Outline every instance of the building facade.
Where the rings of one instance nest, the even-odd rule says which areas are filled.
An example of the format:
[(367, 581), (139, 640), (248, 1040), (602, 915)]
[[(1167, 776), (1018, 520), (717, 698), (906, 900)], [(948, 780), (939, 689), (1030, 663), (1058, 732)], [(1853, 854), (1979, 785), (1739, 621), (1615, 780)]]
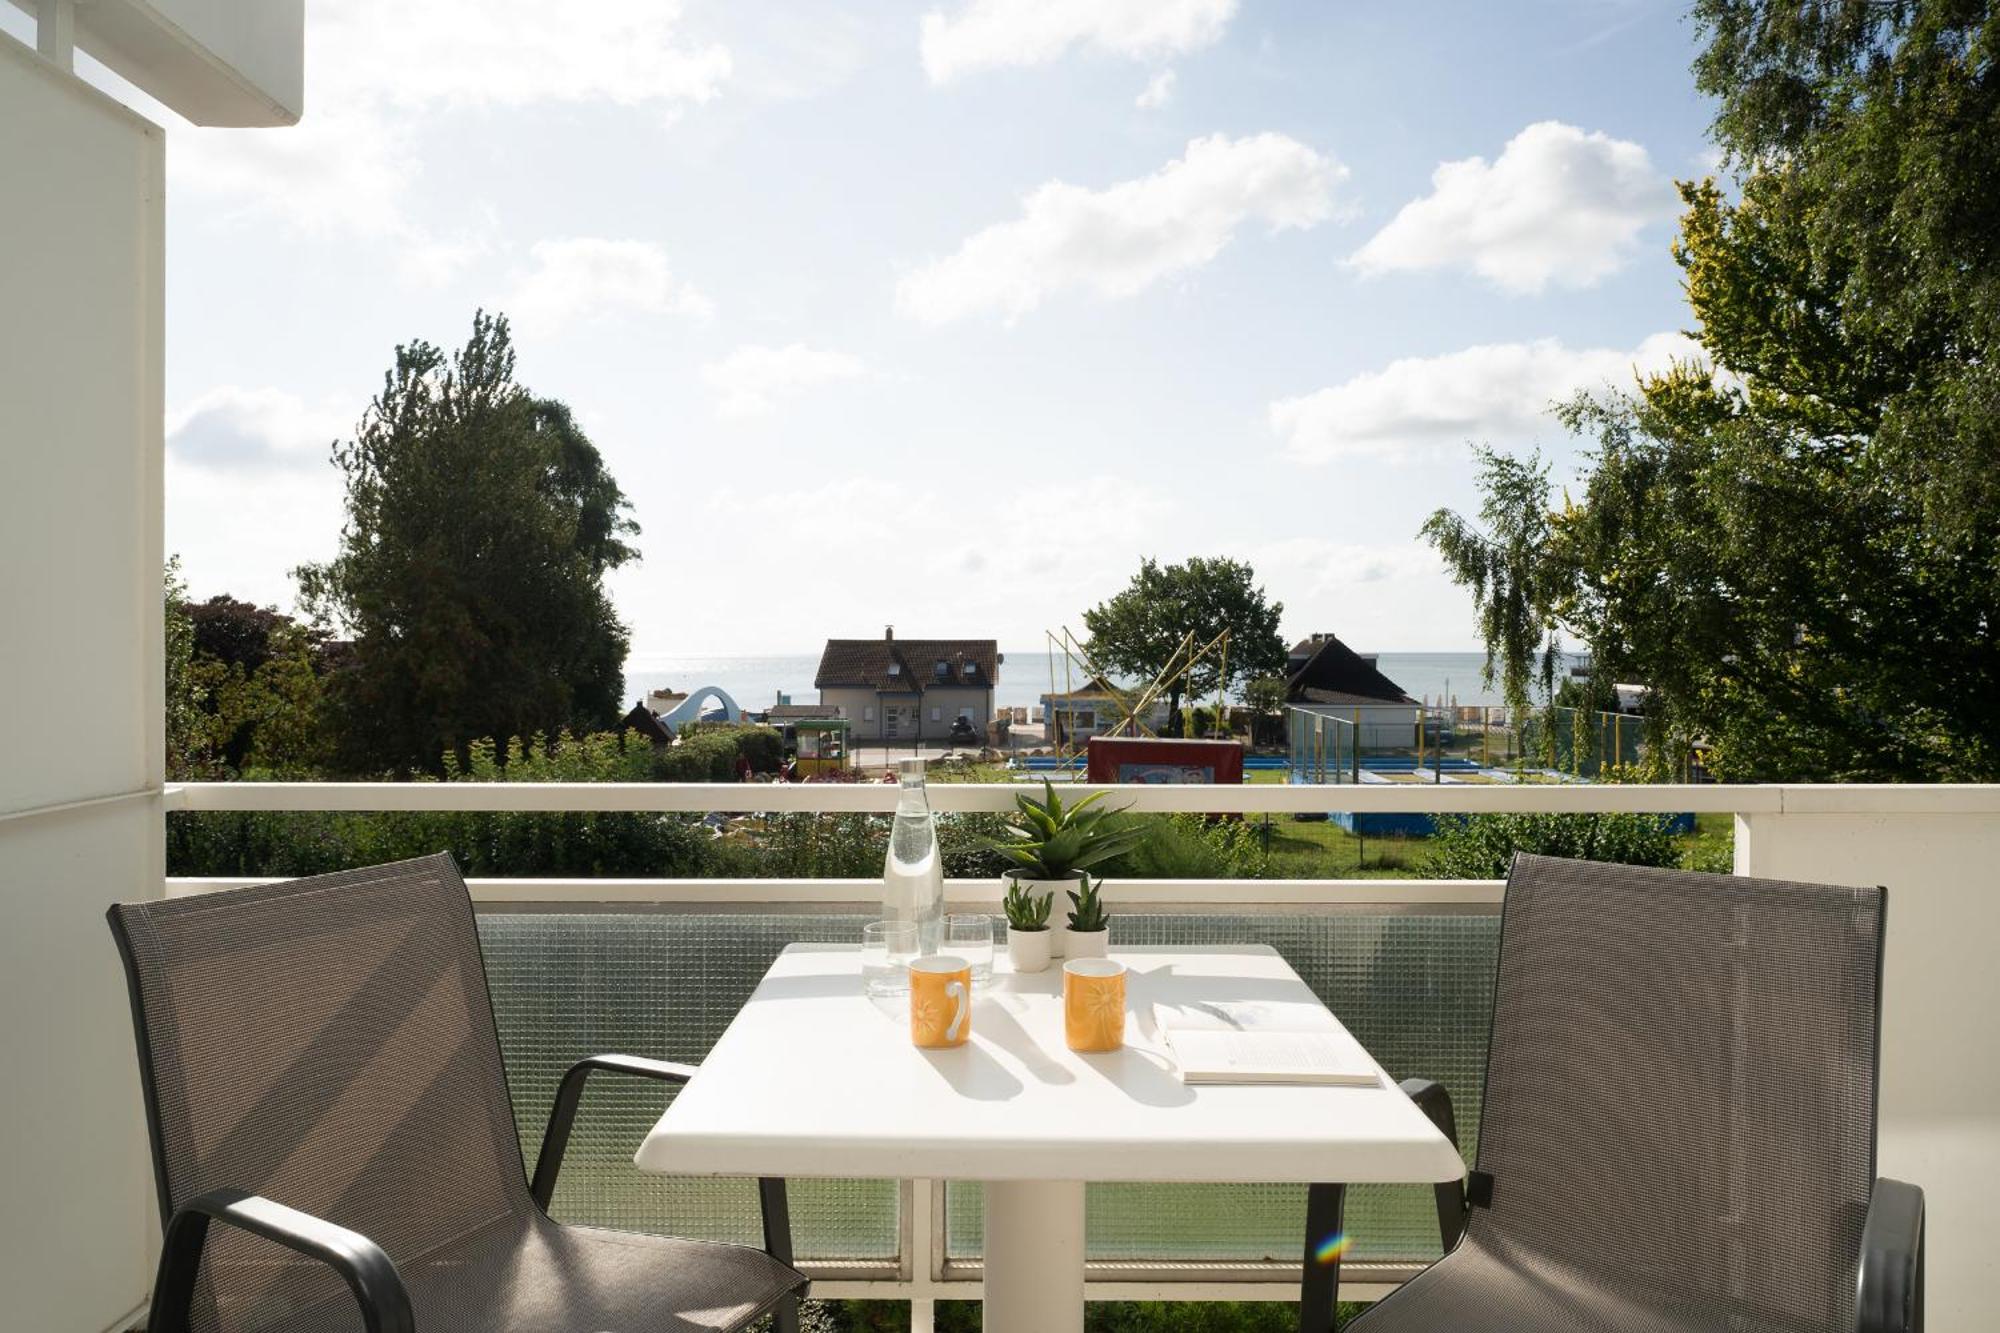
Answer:
[(815, 679), (822, 706), (850, 723), (855, 741), (891, 742), (942, 741), (949, 738), (956, 719), (963, 718), (982, 739), (994, 714), (994, 692), (1002, 659), (995, 640), (959, 639), (896, 639), (891, 626), (880, 639), (835, 639), (827, 641)]

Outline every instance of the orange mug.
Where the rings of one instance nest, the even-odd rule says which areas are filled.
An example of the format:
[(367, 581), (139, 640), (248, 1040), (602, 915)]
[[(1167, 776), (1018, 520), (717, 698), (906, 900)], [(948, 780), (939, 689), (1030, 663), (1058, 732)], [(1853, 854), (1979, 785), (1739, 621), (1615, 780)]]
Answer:
[(1066, 1041), (1072, 1051), (1095, 1053), (1115, 1051), (1122, 1048), (1125, 1024), (1127, 968), (1123, 963), (1103, 958), (1083, 958), (1066, 961), (1063, 971)]
[(945, 954), (917, 958), (909, 964), (911, 1032), (912, 1043), (921, 1048), (951, 1048), (964, 1045), (970, 1038), (972, 977), (969, 961)]

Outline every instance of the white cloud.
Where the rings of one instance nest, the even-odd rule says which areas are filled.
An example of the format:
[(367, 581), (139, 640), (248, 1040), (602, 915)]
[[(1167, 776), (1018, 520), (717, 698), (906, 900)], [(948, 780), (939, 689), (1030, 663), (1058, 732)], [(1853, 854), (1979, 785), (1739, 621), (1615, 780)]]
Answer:
[(165, 475), (167, 550), (181, 555), (192, 594), (200, 599), (223, 591), (255, 603), (291, 607), (295, 591), (289, 570), (334, 555), (342, 522), (343, 481), (329, 456), (332, 442), (351, 435), (361, 404), (312, 403), (275, 388), (219, 386), (168, 412)]
[(1556, 339), (1476, 346), (1440, 356), (1402, 359), (1314, 393), (1273, 402), (1267, 410), (1270, 424), (1291, 459), (1312, 464), (1360, 457), (1407, 458), (1475, 442), (1528, 438), (1553, 427), (1548, 406), (1583, 389), (1631, 386), (1634, 374), (1663, 370), (1670, 360), (1700, 359), (1700, 347), (1677, 333), (1651, 335), (1632, 351), (1568, 348)]
[(1051, 180), (1024, 197), (1020, 218), (986, 228), (965, 240), (954, 254), (931, 262), (903, 277), (896, 292), (900, 311), (927, 323), (940, 323), (982, 312), (999, 312), (1011, 320), (1038, 307), (1047, 295), (1078, 286), (1106, 297), (1132, 296), (1161, 278), (1207, 263), (1229, 243), (1239, 226), (1256, 219), (1276, 230), (1310, 227), (1335, 215), (1335, 190), (1349, 173), (1340, 163), (1283, 134), (1265, 133), (1238, 139), (1215, 135), (1190, 141), (1185, 154), (1150, 175), (1097, 191)]
[(671, 0), (601, 0), (577, 6), (552, 6), (541, 0), (345, 0), (307, 6), (307, 113), (296, 127), (251, 130), (197, 128), (167, 113), (173, 141), (168, 157), (171, 192), (206, 198), (214, 216), (238, 223), (275, 223), (310, 238), (341, 235), (397, 244), (399, 273), (416, 284), (436, 285), (455, 276), (494, 247), (485, 239), (441, 235), (411, 218), (408, 197), (425, 169), (421, 127), (445, 110), (594, 102), (658, 108), (664, 120), (680, 107), (713, 99), (731, 74), (730, 54), (721, 46), (687, 41), (681, 31), (681, 6)]
[(215, 215), (236, 223), (275, 222), (306, 236), (351, 235), (372, 239), (403, 239), (412, 231), (403, 209), (403, 195), (421, 172), (421, 161), (406, 127), (370, 109), (329, 108), (305, 117), (298, 125), (277, 130), (177, 128), (168, 157), (169, 187), (173, 198), (186, 194), (208, 197)]
[[(1422, 541), (1355, 543), (1314, 536), (1297, 536), (1241, 545), (1232, 552), (1252, 565), (1263, 584), (1284, 602), (1288, 638), (1317, 630), (1332, 630), (1360, 651), (1463, 651), (1472, 621), (1467, 594), (1452, 582), (1436, 552)], [(1475, 679), (1463, 681), (1467, 689), (1477, 688)]]
[(794, 343), (780, 348), (757, 345), (741, 345), (720, 361), (703, 365), (700, 375), (717, 394), (716, 414), (726, 417), (749, 417), (771, 414), (781, 402), (821, 385), (859, 377), (866, 370), (862, 362), (852, 355)]
[(407, 107), (525, 105), (553, 102), (608, 101), (619, 105), (710, 100), (730, 74), (731, 58), (722, 46), (687, 41), (682, 32), (682, 6), (672, 0), (596, 0), (582, 5), (551, 5), (542, 0), (343, 0), (308, 7), (308, 44), (322, 94), (338, 102), (354, 99)]
[(1176, 84), (1176, 73), (1171, 67), (1156, 73), (1135, 99), (1134, 106), (1142, 110), (1154, 110), (1165, 106), (1171, 98)]
[(1643, 146), (1548, 120), (1523, 128), (1491, 164), (1479, 156), (1441, 164), (1434, 173), (1432, 193), (1409, 203), (1348, 261), (1367, 274), (1464, 266), (1507, 292), (1538, 293), (1550, 284), (1573, 288), (1589, 287), (1624, 266), (1635, 250), (1638, 233), (1649, 223), (1673, 216), (1677, 198), (1669, 182), (1655, 170)]
[(501, 305), (518, 331), (544, 338), (591, 318), (614, 313), (669, 314), (705, 317), (713, 311), (707, 298), (673, 274), (663, 248), (644, 241), (581, 237), (537, 242), (529, 251), (530, 267), (518, 280)]
[[(807, 466), (769, 471), (779, 490), (748, 484), (729, 469), (696, 497), (670, 488), (637, 498), (646, 559), (615, 572), (609, 583), (620, 607), (676, 607), (675, 615), (633, 618), (636, 654), (711, 653), (730, 652), (792, 653), (828, 634), (865, 633), (891, 622), (904, 634), (997, 637), (1004, 646), (1040, 645), (1043, 631), (1076, 619), (1078, 609), (1117, 592), (1164, 533), (1176, 530), (1180, 504), (1141, 478), (1107, 472), (1063, 476), (1064, 502), (1094, 519), (1043, 541), (1020, 535), (1047, 530), (1048, 496), (1035, 485), (995, 487), (975, 475), (941, 469), (862, 473)], [(727, 552), (732, 586), (794, 588), (802, 597), (778, 616), (758, 597), (689, 595), (716, 563), (716, 552)], [(907, 580), (881, 577), (884, 564), (901, 552), (918, 552), (941, 596), (914, 596)], [(759, 516), (771, 515), (791, 536), (780, 534)], [(672, 506), (670, 521), (648, 506)]]
[(328, 467), (331, 443), (351, 433), (355, 415), (329, 403), (311, 404), (282, 389), (221, 386), (204, 393), (168, 415), (165, 434), (168, 457), (183, 465), (224, 471), (285, 469), (300, 470)]
[(926, 73), (933, 84), (943, 84), (960, 75), (992, 68), (1041, 64), (1057, 59), (1076, 46), (1087, 46), (1107, 54), (1141, 60), (1188, 53), (1218, 41), (1235, 12), (1238, 0), (972, 0), (951, 16), (934, 9), (921, 22), (921, 54)]

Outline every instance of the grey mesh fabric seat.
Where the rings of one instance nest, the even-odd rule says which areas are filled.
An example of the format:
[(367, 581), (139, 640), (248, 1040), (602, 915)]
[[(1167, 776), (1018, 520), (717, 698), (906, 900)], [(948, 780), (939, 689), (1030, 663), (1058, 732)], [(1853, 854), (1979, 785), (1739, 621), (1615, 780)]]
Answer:
[(585, 1079), (593, 1069), (678, 1082), (690, 1067), (623, 1055), (581, 1060), (563, 1080), (531, 1185), (523, 1166), (470, 900), (451, 858), (442, 855), (388, 866), (111, 909), (110, 920), (128, 969), (166, 1241), (148, 1326), (159, 1333), (337, 1333), (686, 1333), (741, 1329), (768, 1312), (792, 1330), (804, 1279), (791, 1267), (782, 1181), (761, 1181), (767, 1250), (557, 1224), (545, 1212)]
[[(1923, 1199), (1916, 1187), (1875, 1177), (1876, 1093), (1884, 892), (1519, 856), (1507, 884), (1483, 1115), (1469, 1188), (1439, 1191), (1447, 1255), (1354, 1322), (1365, 1333), (1816, 1333), (1921, 1329)], [(1405, 1087), (1450, 1131), (1449, 1098), (1416, 1080)]]

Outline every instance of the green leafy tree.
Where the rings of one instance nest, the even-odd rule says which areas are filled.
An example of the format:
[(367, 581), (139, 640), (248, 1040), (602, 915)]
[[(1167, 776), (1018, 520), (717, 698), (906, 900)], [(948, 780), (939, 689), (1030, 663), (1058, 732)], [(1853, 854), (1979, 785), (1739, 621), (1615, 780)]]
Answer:
[(627, 501), (565, 406), (533, 396), (514, 379), (515, 359), (505, 318), (481, 312), (464, 347), (451, 355), (424, 341), (398, 347), (393, 366), (350, 442), (335, 445), (334, 460), (347, 477), (346, 520), (336, 558), (298, 571), (303, 603), (321, 622), (352, 634), (351, 662), (334, 678), (345, 764), (353, 771), (433, 769), (443, 753), (465, 754), (473, 740), (607, 729), (618, 717), (628, 636), (603, 587), (603, 575), (635, 557)]
[(1127, 588), (1083, 614), (1091, 657), (1111, 670), (1131, 678), (1154, 679), (1173, 663), (1191, 631), (1197, 648), (1228, 630), (1227, 677), (1222, 679), (1223, 663), (1214, 653), (1168, 686), (1169, 712), (1178, 715), (1182, 698), (1238, 688), (1246, 680), (1283, 671), (1287, 648), (1278, 630), (1283, 604), (1269, 601), (1249, 565), (1224, 557), (1195, 557), (1182, 564), (1164, 566), (1147, 558)]
[(206, 695), (194, 671), (194, 626), (189, 614), (186, 585), (177, 555), (167, 562), (164, 579), (165, 681), (165, 774), (171, 780), (195, 780), (211, 775), (212, 767), (207, 744), (204, 704)]
[(1562, 409), (1564, 425), (1596, 440), (1579, 497), (1551, 506), (1543, 463), (1483, 456), (1480, 524), (1441, 511), (1424, 530), (1475, 597), (1490, 660), (1512, 688), (1538, 674), (1538, 655), (1560, 633), (1588, 646), (1600, 677), (1647, 682), (1651, 755), (1664, 759), (1669, 737), (1710, 739), (1712, 771), (1731, 780), (1992, 779), (2000, 774), (2000, 310), (2000, 19), (1990, 6), (1930, 0), (1798, 4), (1697, 0), (1697, 86), (1718, 100), (1714, 134), (1736, 179), (1733, 198), (1712, 182), (1683, 184), (1686, 211), (1675, 250), (1707, 360), (1644, 379), (1633, 393), (1579, 399)]
[(333, 757), (333, 733), (326, 717), (324, 685), (319, 660), (321, 646), (310, 630), (286, 621), (269, 632), (254, 669), (197, 653), (192, 667), (202, 686), (209, 750), (220, 767), (249, 776), (294, 780), (320, 778)]

